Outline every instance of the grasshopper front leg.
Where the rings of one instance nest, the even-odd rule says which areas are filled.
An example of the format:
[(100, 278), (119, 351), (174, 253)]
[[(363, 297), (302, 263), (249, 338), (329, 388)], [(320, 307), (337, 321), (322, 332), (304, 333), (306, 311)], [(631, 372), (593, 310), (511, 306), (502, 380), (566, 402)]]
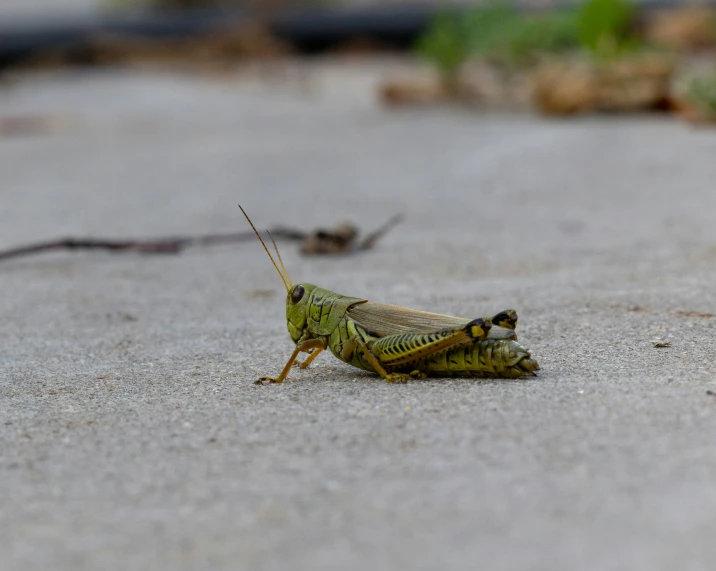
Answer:
[(311, 363), (324, 349), (322, 346), (313, 350), (309, 355), (303, 362), (296, 360), (293, 364), (293, 366), (297, 366), (301, 369), (306, 369)]
[(308, 364), (319, 353), (325, 348), (325, 340), (321, 339), (310, 339), (306, 340), (300, 341), (296, 344), (296, 347), (280, 374), (277, 378), (266, 377), (262, 377), (253, 384), (264, 384), (264, 382), (281, 384), (287, 376), (290, 370), (297, 358), (300, 352), (306, 352), (312, 349), (316, 350), (307, 360)]

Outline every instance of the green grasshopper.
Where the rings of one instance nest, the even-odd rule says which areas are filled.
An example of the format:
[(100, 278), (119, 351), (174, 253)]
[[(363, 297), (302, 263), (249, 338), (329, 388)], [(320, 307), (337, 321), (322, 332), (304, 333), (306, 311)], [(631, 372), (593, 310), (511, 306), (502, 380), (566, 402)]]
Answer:
[[(517, 313), (513, 310), (502, 311), (492, 317), (477, 318), (472, 320), (400, 307), (347, 296), (307, 283), (292, 285), (275, 242), (270, 235), (281, 269), (243, 208), (239, 205), (283, 282), (287, 292), (286, 303), (287, 328), (296, 347), (278, 377), (263, 377), (255, 383), (282, 383), (293, 365), (306, 369), (326, 347), (340, 360), (360, 369), (380, 374), (387, 382), (405, 382), (413, 378), (438, 377), (516, 378), (534, 375), (539, 366), (528, 350), (519, 344), (514, 330), (517, 324)], [(296, 359), (301, 351), (309, 354), (303, 363)]]

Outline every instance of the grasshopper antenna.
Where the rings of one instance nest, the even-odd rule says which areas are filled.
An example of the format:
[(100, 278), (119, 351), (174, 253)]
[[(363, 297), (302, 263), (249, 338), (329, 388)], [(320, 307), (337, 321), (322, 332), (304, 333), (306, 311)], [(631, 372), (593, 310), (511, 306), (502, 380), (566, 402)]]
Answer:
[[(259, 233), (252, 222), (249, 217), (241, 206), (242, 205), (238, 205), (244, 215), (251, 226), (257, 237), (261, 243), (268, 256), (277, 272), (281, 278), (283, 282), (287, 292), (291, 290), (290, 282), (282, 273), (272, 256), (264, 241), (261, 237)], [(281, 260), (281, 264), (283, 268), (283, 263)], [(274, 248), (276, 246), (274, 241)], [(276, 247), (276, 249), (278, 255), (278, 250)], [(273, 243), (273, 238), (271, 238), (271, 239)], [(280, 261), (280, 254), (279, 259)]]
[(283, 271), (283, 275), (288, 283), (289, 288), (293, 287), (289, 276), (284, 264), (276, 243), (274, 239), (269, 230), (266, 231), (272, 242), (280, 264)]

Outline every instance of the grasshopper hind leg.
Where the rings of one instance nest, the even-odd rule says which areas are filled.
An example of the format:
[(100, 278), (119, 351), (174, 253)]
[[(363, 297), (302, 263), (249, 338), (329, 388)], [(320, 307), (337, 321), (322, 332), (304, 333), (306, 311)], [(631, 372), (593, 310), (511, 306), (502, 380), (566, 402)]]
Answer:
[(369, 347), (359, 335), (354, 335), (347, 345), (347, 351), (351, 352), (356, 348), (360, 349), (363, 355), (374, 370), (388, 383), (406, 383), (410, 380), (416, 379), (427, 378), (426, 374), (416, 369), (410, 373), (394, 372), (388, 372), (380, 362), (378, 358), (374, 355)]
[(374, 370), (378, 373), (388, 382), (405, 382), (409, 380), (427, 377), (426, 371), (421, 370), (419, 363), (433, 355), (448, 350), (453, 347), (471, 343), (478, 339), (484, 339), (487, 335), (491, 326), (490, 321), (480, 318), (470, 322), (460, 329), (447, 329), (429, 333), (408, 333), (391, 335), (375, 339), (371, 339), (366, 342), (357, 335), (352, 340), (351, 346), (360, 348), (363, 354)]
[(405, 333), (386, 336), (371, 342), (368, 347), (371, 352), (380, 362), (383, 367), (406, 369), (410, 370), (417, 363), (436, 354), (443, 352), (457, 346), (471, 343), (486, 337), (492, 325), (489, 320), (479, 318), (468, 323), (460, 329), (446, 329), (428, 333)]
[(518, 319), (517, 312), (512, 309), (508, 309), (500, 312), (493, 317), (488, 320), (493, 324), (507, 329), (513, 330), (517, 328)]

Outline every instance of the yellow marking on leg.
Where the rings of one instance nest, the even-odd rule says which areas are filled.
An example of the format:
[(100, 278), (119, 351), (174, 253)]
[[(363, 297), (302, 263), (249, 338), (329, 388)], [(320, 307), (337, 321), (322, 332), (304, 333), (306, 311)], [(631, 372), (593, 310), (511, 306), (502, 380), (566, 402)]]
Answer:
[(484, 328), (480, 326), (474, 325), (471, 327), (471, 331), (472, 337), (477, 338), (484, 338), (486, 335)]
[[(461, 344), (470, 343), (472, 340), (465, 330), (456, 330), (449, 332), (439, 332), (435, 334), (417, 334), (410, 336), (403, 334), (392, 335), (380, 338), (373, 346), (377, 356), (382, 364), (390, 366), (406, 365), (416, 361), (428, 358), (432, 355), (439, 353)], [(445, 336), (437, 337), (441, 334)]]
[(500, 326), (509, 329), (514, 330), (518, 323), (517, 311), (509, 309), (511, 310), (504, 310), (493, 317), (489, 319), (492, 324)]
[(423, 360), (437, 354), (462, 345), (472, 343), (476, 340), (484, 339), (492, 326), (490, 322), (479, 318), (470, 322), (460, 329), (449, 329), (428, 333), (404, 334), (395, 334), (379, 338), (371, 347), (373, 353), (383, 365), (390, 367), (400, 366)]
[(411, 378), (420, 378), (415, 376), (401, 373), (387, 373), (387, 372), (372, 353), (365, 343), (357, 335), (350, 340), (355, 343), (355, 345), (361, 349), (366, 357), (377, 373), (381, 375), (387, 382), (392, 383), (396, 382), (403, 383), (407, 382)]

